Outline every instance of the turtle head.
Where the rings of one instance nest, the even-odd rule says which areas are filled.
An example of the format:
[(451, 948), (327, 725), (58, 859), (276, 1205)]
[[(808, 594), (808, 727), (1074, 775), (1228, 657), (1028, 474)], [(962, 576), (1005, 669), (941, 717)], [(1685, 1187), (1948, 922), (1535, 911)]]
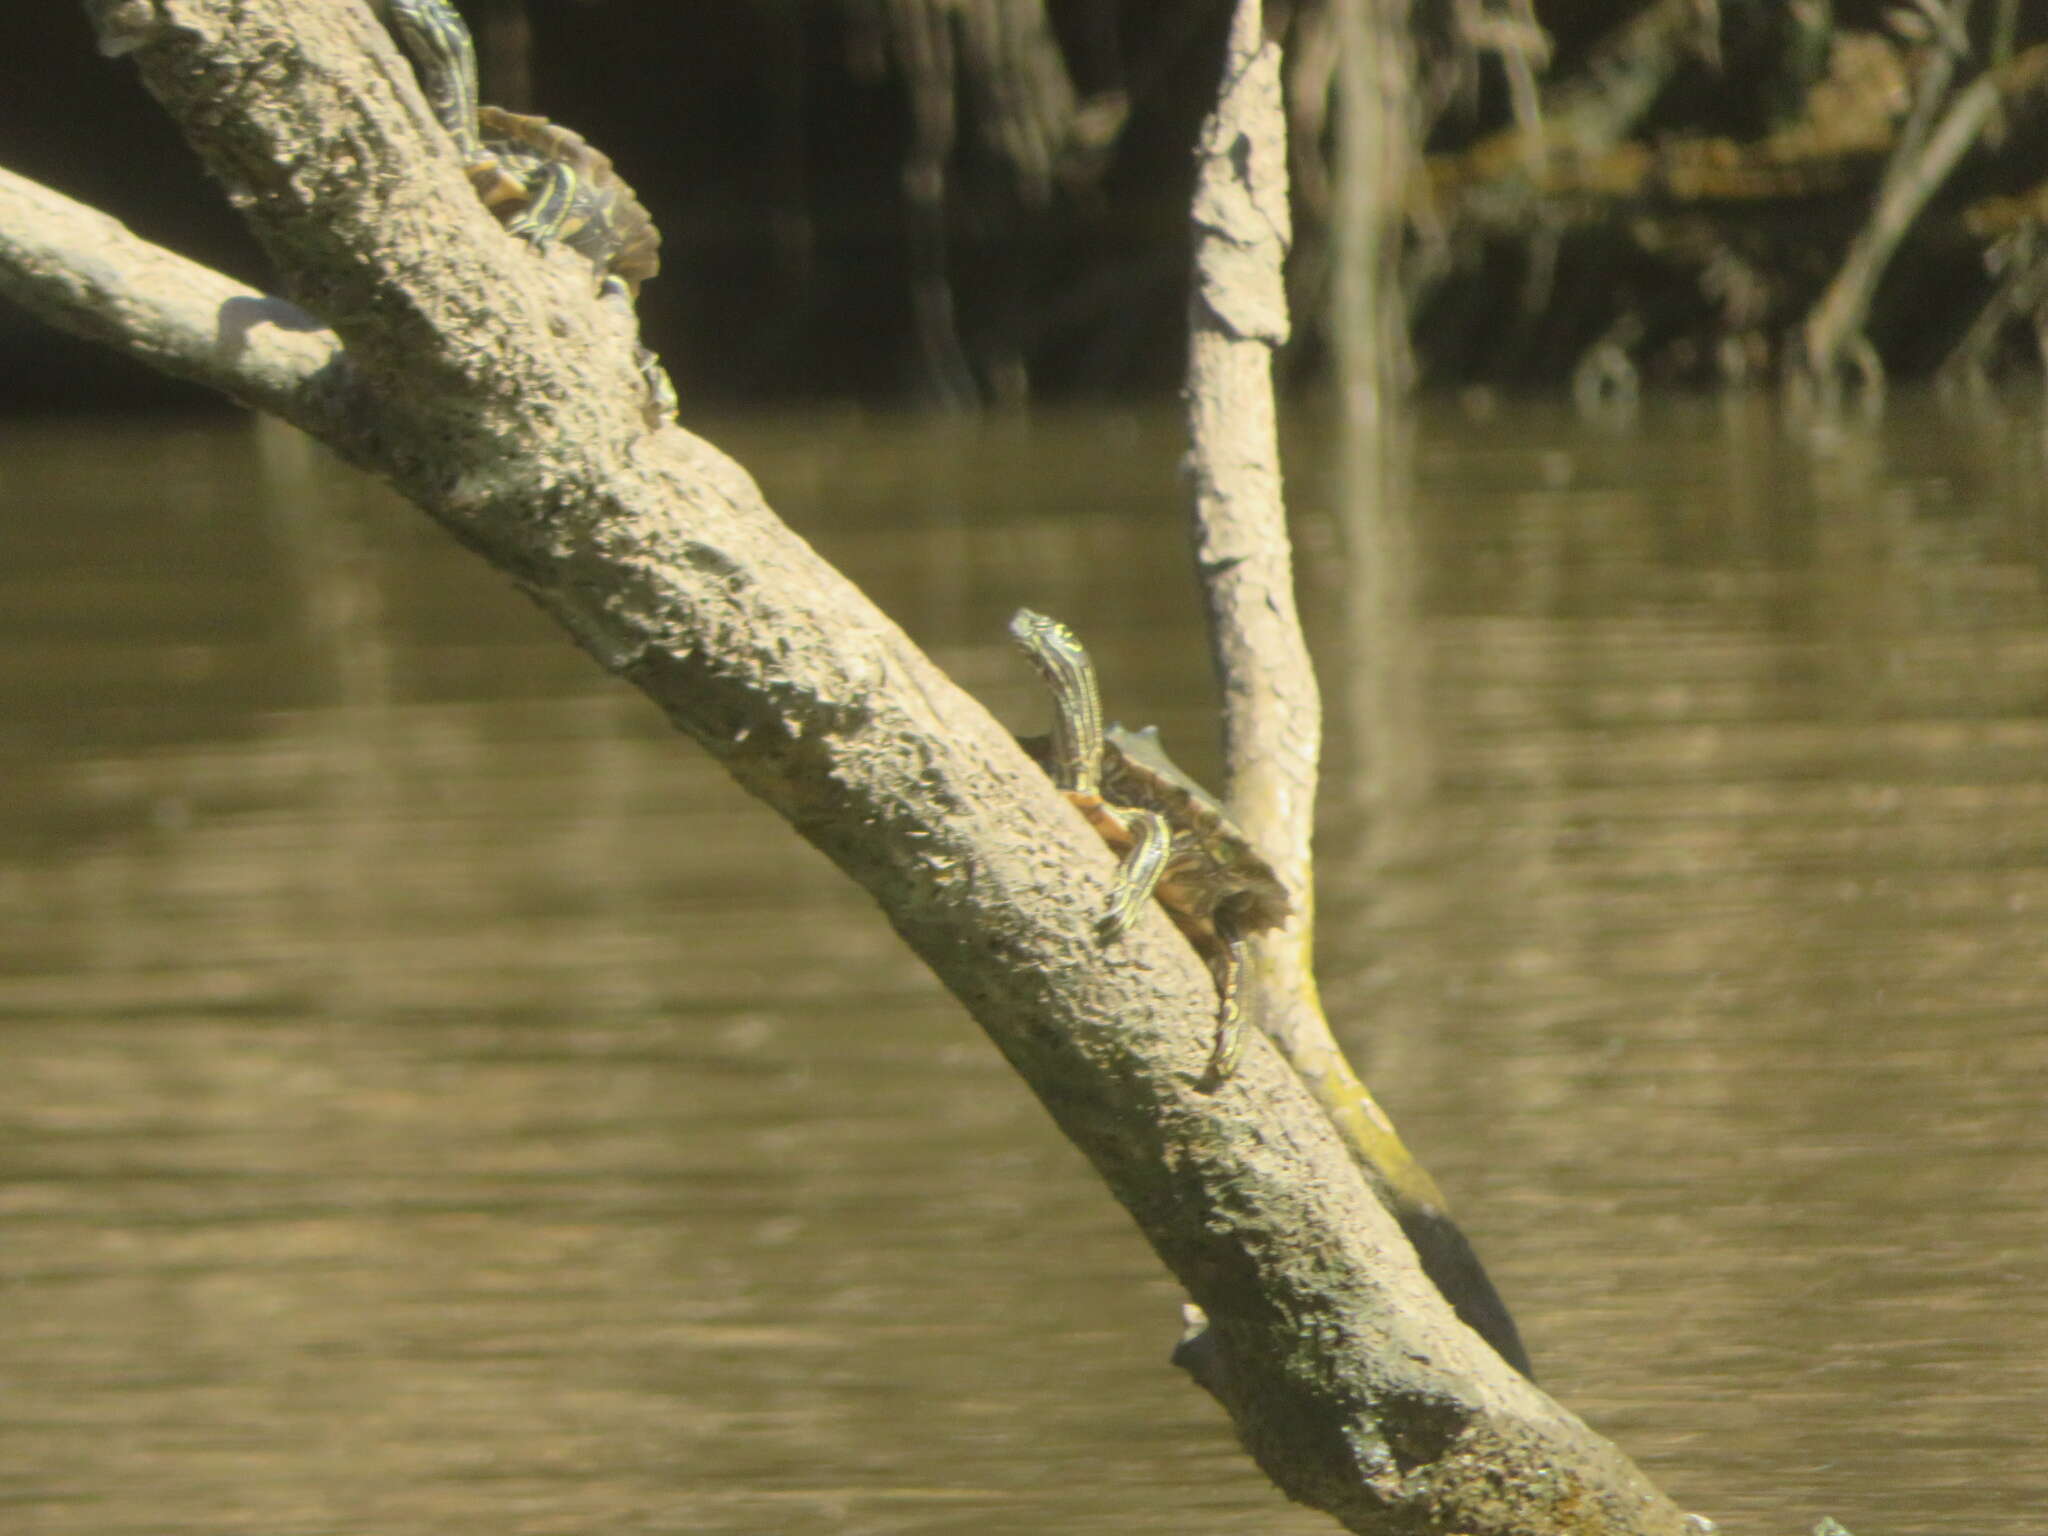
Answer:
[(1019, 608), (1009, 624), (1011, 638), (1044, 677), (1062, 708), (1065, 697), (1078, 690), (1095, 691), (1093, 666), (1087, 650), (1072, 630), (1057, 620), (1027, 608)]
[(1019, 608), (1010, 621), (1009, 632), (1014, 641), (1035, 661), (1042, 652), (1057, 651), (1086, 658), (1085, 649), (1071, 630), (1057, 620), (1028, 608)]

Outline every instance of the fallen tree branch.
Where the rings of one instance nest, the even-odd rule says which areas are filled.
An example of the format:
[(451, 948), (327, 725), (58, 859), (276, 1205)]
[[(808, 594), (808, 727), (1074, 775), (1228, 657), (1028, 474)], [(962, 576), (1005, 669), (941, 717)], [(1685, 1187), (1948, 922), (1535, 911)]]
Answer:
[(146, 261), (101, 276), (83, 301), (90, 252), (33, 273), (0, 250), (10, 285), (48, 300), (67, 282), (115, 345), (199, 371), (247, 399), (269, 394), (343, 457), (384, 476), (498, 569), (873, 894), (893, 925), (973, 1014), (1126, 1207), (1210, 1321), (1208, 1359), (1242, 1435), (1283, 1490), (1361, 1532), (1597, 1535), (1681, 1532), (1684, 1520), (1613, 1447), (1510, 1372), (1445, 1309), (1298, 1081), (1269, 1052), (1253, 1051), (1221, 1093), (1202, 1089), (1214, 995), (1207, 971), (1159, 910), (1106, 952), (1093, 937), (1112, 862), (1007, 734), (838, 574), (774, 518), (741, 467), (682, 429), (647, 427), (629, 320), (594, 295), (587, 265), (566, 250), (538, 259), (483, 211), (388, 39), (361, 5), (307, 7), (284, 0), (97, 0), (103, 48), (128, 54), (276, 261), (293, 301), (331, 326), (343, 353), (277, 364), (267, 387), (200, 328), (129, 327), (122, 313), (152, 281)]

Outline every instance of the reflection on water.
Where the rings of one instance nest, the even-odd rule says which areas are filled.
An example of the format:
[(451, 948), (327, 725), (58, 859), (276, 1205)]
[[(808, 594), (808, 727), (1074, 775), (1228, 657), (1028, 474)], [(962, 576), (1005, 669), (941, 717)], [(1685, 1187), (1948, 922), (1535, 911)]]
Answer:
[[(0, 1525), (39, 1536), (185, 1532), (1303, 1532), (1331, 1528), (1266, 1488), (1206, 1399), (1165, 1366), (1177, 1294), (1072, 1153), (857, 892), (416, 516), (282, 437), (77, 428), (0, 435), (0, 1219)], [(2034, 1536), (2048, 1491), (2048, 1035), (2048, 615), (2041, 600), (2043, 428), (2029, 411), (1967, 419), (1908, 404), (1875, 429), (1799, 435), (1743, 403), (1666, 409), (1617, 434), (1539, 408), (1424, 419), (1369, 510), (1339, 494), (1337, 448), (1306, 422), (1290, 447), (1306, 584), (1332, 720), (1321, 939), (1326, 995), (1369, 1075), (1455, 1198), (1522, 1317), (1548, 1384), (1731, 1530), (1802, 1531), (1827, 1511), (1861, 1532)], [(1208, 690), (1181, 550), (1172, 422), (1129, 418), (931, 426), (839, 417), (719, 431), (806, 535), (863, 581), (957, 676), (1022, 725), (1044, 708), (1001, 628), (1022, 601), (1072, 619), (1101, 654), (1114, 711), (1153, 718), (1206, 767)]]

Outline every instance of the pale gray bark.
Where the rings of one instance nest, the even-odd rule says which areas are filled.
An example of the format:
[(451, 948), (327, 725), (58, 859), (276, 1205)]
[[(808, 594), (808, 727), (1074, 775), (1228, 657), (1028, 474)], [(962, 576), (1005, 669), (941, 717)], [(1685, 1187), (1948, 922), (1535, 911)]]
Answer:
[(1239, 0), (1217, 106), (1204, 126), (1197, 152), (1188, 398), (1196, 558), (1208, 603), (1224, 698), (1225, 752), (1233, 811), (1291, 888), (1304, 894), (1311, 884), (1311, 839), (1321, 731), (1320, 703), (1296, 608), (1277, 439), (1271, 360), (1290, 329), (1282, 267), (1291, 236), (1279, 48), (1264, 39), (1259, 0)]
[[(1160, 911), (1106, 951), (1091, 931), (1108, 893), (1111, 859), (997, 723), (772, 514), (741, 467), (679, 427), (648, 428), (628, 319), (594, 295), (588, 267), (566, 250), (544, 259), (504, 234), (475, 198), (390, 42), (364, 7), (274, 0), (99, 0), (102, 45), (128, 54), (274, 258), (294, 302), (330, 325), (341, 347), (242, 364), (218, 347), (218, 328), (129, 322), (180, 304), (146, 297), (158, 275), (140, 255), (79, 284), (94, 256), (74, 251), (68, 276), (0, 252), (10, 286), (111, 341), (284, 413), (349, 459), (387, 478), (521, 589), (872, 893), (900, 934), (960, 998), (1087, 1156), (1209, 1319), (1207, 1377), (1268, 1473), (1289, 1493), (1363, 1533), (1679, 1533), (1684, 1522), (1616, 1450), (1511, 1372), (1449, 1314), (1299, 1082), (1271, 1052), (1255, 1048), (1221, 1092), (1202, 1091), (1215, 996), (1207, 972)], [(45, 227), (46, 203), (24, 198), (6, 215)]]

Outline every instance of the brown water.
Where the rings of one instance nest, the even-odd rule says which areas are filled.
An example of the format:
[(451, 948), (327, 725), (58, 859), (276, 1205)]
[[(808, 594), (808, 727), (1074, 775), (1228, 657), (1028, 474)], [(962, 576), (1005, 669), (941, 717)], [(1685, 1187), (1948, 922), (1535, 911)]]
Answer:
[[(841, 878), (417, 515), (276, 434), (89, 428), (0, 430), (0, 1531), (36, 1536), (206, 1533), (1296, 1533), (1333, 1529), (1270, 1491), (1207, 1399), (1167, 1366), (1178, 1293), (992, 1051)], [(1345, 508), (1326, 439), (1304, 423), (1290, 452), (1309, 603), (1332, 716), (1321, 941), (1327, 998), (1369, 1076), (1454, 1199), (1519, 1314), (1548, 1386), (1731, 1532), (1793, 1532), (1832, 1512), (1862, 1536), (2039, 1536), (2048, 1514), (2048, 529), (2039, 407), (1958, 416), (1919, 400), (1870, 427), (1782, 431), (1762, 403), (1655, 408), (1630, 427), (1596, 429), (1544, 408), (1426, 417), (1395, 474), (1396, 514), (1370, 525)], [(792, 520), (1011, 721), (1043, 711), (1001, 628), (1022, 601), (1070, 618), (1098, 647), (1118, 712), (1158, 718), (1202, 765), (1208, 693), (1181, 550), (1172, 421), (1111, 415), (966, 427), (830, 418), (714, 427)]]

